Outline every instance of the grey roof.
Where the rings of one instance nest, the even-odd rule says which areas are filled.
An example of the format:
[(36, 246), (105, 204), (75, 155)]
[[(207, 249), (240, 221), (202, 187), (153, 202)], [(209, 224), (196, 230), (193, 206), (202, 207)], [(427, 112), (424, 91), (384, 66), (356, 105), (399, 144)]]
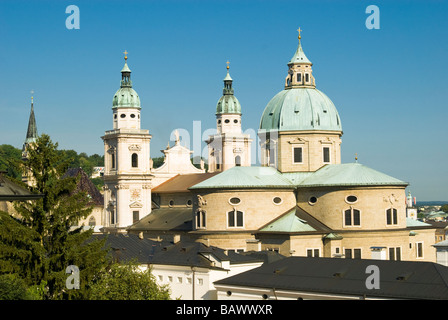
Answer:
[(129, 227), (128, 230), (135, 231), (149, 231), (153, 230), (162, 231), (192, 231), (192, 208), (161, 208), (159, 209), (153, 209), (151, 213), (141, 219)]
[(29, 200), (35, 200), (44, 196), (41, 194), (37, 194), (33, 193), (23, 186), (18, 183), (14, 182), (5, 176), (5, 172), (0, 170), (0, 201)]
[(181, 241), (177, 243), (156, 241), (143, 238), (133, 234), (98, 234), (92, 236), (92, 239), (104, 239), (106, 236), (106, 248), (110, 248), (112, 256), (115, 260), (122, 262), (130, 261), (136, 259), (139, 263), (146, 264), (176, 265), (183, 266), (193, 266), (213, 269), (217, 268), (212, 261), (207, 258), (207, 255), (213, 255), (217, 260), (224, 261), (229, 261), (231, 265), (244, 263), (272, 261), (259, 255), (245, 254), (246, 255), (230, 252), (226, 254), (225, 250), (214, 246), (207, 246), (201, 242)]
[[(215, 282), (216, 285), (227, 285), (262, 288), (274, 288), (278, 290), (285, 290), (315, 293), (342, 294), (346, 295), (385, 298), (412, 299), (448, 299), (448, 268), (437, 263), (425, 262), (398, 261), (359, 259), (288, 257), (273, 263), (267, 264), (243, 273)], [(370, 273), (366, 273), (366, 268), (371, 265), (377, 265), (380, 271), (380, 289), (366, 289), (366, 280)]]

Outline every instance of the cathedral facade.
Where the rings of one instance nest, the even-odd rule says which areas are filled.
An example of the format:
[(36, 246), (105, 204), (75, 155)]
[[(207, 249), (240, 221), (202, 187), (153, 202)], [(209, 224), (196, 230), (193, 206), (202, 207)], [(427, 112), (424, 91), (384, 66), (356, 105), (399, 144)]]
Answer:
[(299, 33), (299, 43), (295, 53), (289, 62), (283, 90), (270, 99), (261, 115), (259, 134), (261, 153), (261, 166), (251, 166), (251, 138), (242, 133), (242, 107), (234, 94), (233, 81), (227, 68), (222, 97), (217, 101), (216, 114), (217, 133), (208, 138), (208, 171), (194, 167), (189, 160), (190, 151), (180, 146), (177, 139), (174, 147), (168, 146), (165, 152), (165, 163), (158, 169), (152, 168), (150, 157), (150, 133), (140, 128), (140, 100), (132, 85), (127, 62), (123, 68), (121, 85), (113, 99), (113, 130), (107, 131), (103, 137), (105, 149), (105, 191), (104, 195), (105, 231), (111, 232), (118, 231), (133, 233), (152, 239), (176, 241), (188, 239), (219, 247), (229, 251), (272, 250), (287, 256), (295, 256), (435, 261), (435, 230), (432, 226), (407, 217), (406, 192), (407, 183), (358, 163), (341, 163), (341, 150), (342, 124), (336, 107), (324, 93), (316, 88), (311, 62), (304, 53)]

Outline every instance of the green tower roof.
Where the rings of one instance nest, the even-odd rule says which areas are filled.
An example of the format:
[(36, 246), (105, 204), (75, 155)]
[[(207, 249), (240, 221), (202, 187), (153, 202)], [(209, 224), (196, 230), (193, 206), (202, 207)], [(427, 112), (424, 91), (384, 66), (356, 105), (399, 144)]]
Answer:
[(217, 104), (216, 110), (216, 114), (241, 114), (241, 105), (237, 98), (234, 95), (234, 90), (232, 86), (233, 79), (230, 77), (229, 70), (229, 66), (227, 66), (227, 74), (224, 80), (223, 96), (219, 100)]

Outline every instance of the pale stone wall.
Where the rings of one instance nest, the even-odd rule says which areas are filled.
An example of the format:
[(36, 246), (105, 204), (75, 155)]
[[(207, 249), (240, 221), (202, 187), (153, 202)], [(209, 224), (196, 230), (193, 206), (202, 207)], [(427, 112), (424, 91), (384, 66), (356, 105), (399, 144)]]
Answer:
[[(282, 172), (308, 172), (315, 171), (327, 164), (337, 164), (341, 163), (341, 138), (342, 133), (311, 131), (309, 132), (279, 132), (277, 145), (278, 163), (278, 170)], [(302, 147), (302, 163), (294, 163), (294, 147)], [(326, 163), (323, 160), (323, 147), (330, 147), (330, 161)]]
[[(206, 231), (233, 231), (254, 230), (258, 229), (279, 216), (294, 207), (296, 203), (294, 193), (290, 190), (277, 190), (269, 189), (267, 190), (236, 190), (205, 192), (198, 191), (194, 195), (194, 199), (198, 193), (204, 198), (207, 203), (201, 208), (206, 211)], [(243, 227), (228, 227), (227, 213), (235, 210), (243, 212), (244, 216), (244, 223)], [(238, 205), (230, 203), (230, 199), (237, 196), (241, 201)], [(274, 197), (279, 197), (283, 200), (280, 204), (276, 204), (272, 201)], [(198, 210), (198, 201), (195, 199), (193, 210), (193, 214)]]
[[(405, 187), (385, 187), (341, 188), (343, 187), (309, 188), (299, 189), (297, 196), (297, 204), (303, 209), (334, 230), (347, 230), (398, 229), (406, 227), (406, 218)], [(351, 207), (360, 211), (360, 226), (345, 226), (344, 221), (344, 211), (350, 209)], [(386, 220), (386, 210), (392, 208), (397, 209), (398, 224), (387, 225)], [(356, 196), (358, 201), (350, 203), (346, 200), (348, 196)], [(317, 201), (314, 205), (309, 202), (312, 196), (317, 197)]]

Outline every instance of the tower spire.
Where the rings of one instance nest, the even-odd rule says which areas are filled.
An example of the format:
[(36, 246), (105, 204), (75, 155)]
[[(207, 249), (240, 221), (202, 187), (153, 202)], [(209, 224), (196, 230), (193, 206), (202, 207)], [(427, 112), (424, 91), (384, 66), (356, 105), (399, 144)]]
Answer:
[(315, 87), (315, 82), (314, 78), (312, 74), (312, 63), (306, 56), (303, 50), (301, 43), (301, 33), (303, 30), (299, 27), (297, 30), (299, 34), (298, 37), (298, 46), (296, 51), (294, 55), (288, 63), (288, 74), (285, 80), (285, 89), (288, 89), (300, 87), (307, 87), (311, 88)]
[[(37, 129), (34, 111), (34, 104), (33, 100), (34, 100), (33, 96), (31, 96), (31, 109), (29, 119), (27, 132), (26, 137), (25, 144), (28, 144), (36, 141), (38, 135), (37, 133)], [(32, 89), (31, 94), (35, 93)]]
[(233, 95), (234, 93), (232, 86), (233, 79), (230, 77), (229, 70), (230, 67), (229, 66), (230, 62), (228, 60), (226, 63), (227, 65), (226, 70), (227, 68), (227, 73), (225, 78), (224, 79), (224, 84), (223, 95)]

